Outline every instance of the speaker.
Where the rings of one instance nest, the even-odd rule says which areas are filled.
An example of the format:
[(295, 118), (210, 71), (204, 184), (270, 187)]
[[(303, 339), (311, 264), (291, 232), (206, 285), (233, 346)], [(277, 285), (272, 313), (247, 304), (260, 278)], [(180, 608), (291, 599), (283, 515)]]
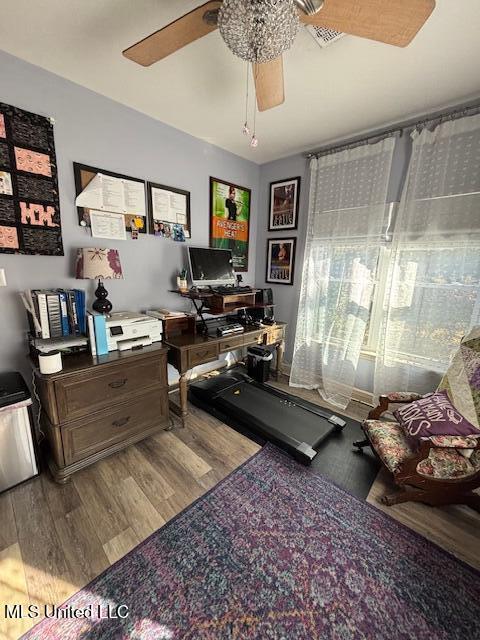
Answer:
[(272, 288), (263, 288), (265, 289), (260, 289), (256, 294), (256, 303), (259, 304), (273, 304), (273, 292)]
[(262, 311), (263, 318), (273, 319), (274, 315), (273, 300), (273, 292), (272, 288), (265, 288), (259, 290), (256, 294), (256, 304), (271, 305), (264, 308)]

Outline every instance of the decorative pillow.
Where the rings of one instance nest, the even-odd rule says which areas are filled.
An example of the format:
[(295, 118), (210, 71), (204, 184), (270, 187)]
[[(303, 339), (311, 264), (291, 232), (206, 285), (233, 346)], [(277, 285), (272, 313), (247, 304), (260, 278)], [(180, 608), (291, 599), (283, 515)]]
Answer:
[(462, 436), (480, 436), (480, 431), (460, 414), (451, 403), (446, 391), (440, 391), (429, 396), (413, 402), (393, 412), (396, 419), (409, 437), (415, 439), (428, 438), (435, 435)]

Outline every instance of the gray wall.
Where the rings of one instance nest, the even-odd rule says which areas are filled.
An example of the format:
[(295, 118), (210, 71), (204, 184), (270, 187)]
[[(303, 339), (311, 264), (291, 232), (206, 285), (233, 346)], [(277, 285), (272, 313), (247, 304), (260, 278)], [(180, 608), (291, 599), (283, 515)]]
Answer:
[(39, 68), (0, 52), (0, 101), (55, 119), (55, 136), (65, 257), (26, 256), (0, 254), (0, 267), (5, 267), (8, 287), (0, 289), (0, 361), (2, 370), (13, 369), (28, 371), (25, 355), (26, 317), (17, 292), (28, 288), (83, 287), (92, 300), (93, 282), (72, 280), (72, 256), (74, 248), (84, 246), (118, 246), (125, 276), (125, 281), (107, 282), (110, 298), (116, 309), (140, 310), (150, 306), (185, 308), (181, 299), (167, 291), (172, 287), (175, 272), (185, 264), (185, 245), (168, 240), (142, 235), (138, 241), (131, 240), (115, 243), (91, 238), (90, 233), (79, 226), (74, 202), (75, 191), (72, 165), (74, 161), (181, 188), (191, 190), (192, 224), (192, 244), (208, 246), (209, 237), (209, 175), (218, 177), (252, 189), (252, 210), (249, 272), (244, 276), (247, 283), (254, 284), (259, 169), (257, 165), (182, 132)]
[[(301, 284), (304, 248), (307, 224), (309, 193), (309, 161), (302, 155), (296, 155), (266, 164), (260, 167), (259, 208), (257, 234), (256, 285), (260, 287), (272, 287), (275, 305), (275, 318), (288, 323), (285, 356), (285, 361), (290, 363), (292, 358), (296, 323)], [(270, 182), (289, 178), (301, 176), (298, 229), (293, 231), (286, 231), (268, 232), (268, 225)], [(267, 239), (272, 238), (281, 238), (284, 237), (297, 237), (295, 269), (293, 285), (286, 285), (265, 283), (266, 269)]]

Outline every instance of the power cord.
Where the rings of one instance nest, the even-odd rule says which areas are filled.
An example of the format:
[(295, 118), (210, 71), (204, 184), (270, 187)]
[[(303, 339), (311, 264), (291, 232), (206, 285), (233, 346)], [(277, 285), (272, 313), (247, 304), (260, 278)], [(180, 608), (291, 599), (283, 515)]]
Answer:
[(35, 375), (32, 370), (32, 387), (33, 395), (36, 401), (38, 406), (38, 410), (36, 416), (36, 421), (37, 431), (39, 435), (39, 445), (46, 437), (41, 427), (41, 417), (42, 407), (40, 398), (37, 391)]

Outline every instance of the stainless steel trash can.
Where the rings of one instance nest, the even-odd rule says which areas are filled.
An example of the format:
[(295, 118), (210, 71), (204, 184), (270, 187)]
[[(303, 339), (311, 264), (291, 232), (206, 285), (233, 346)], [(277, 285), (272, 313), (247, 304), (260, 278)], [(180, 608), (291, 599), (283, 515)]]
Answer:
[(32, 403), (29, 391), (20, 373), (16, 372), (0, 373), (0, 493), (35, 476), (39, 473), (31, 416), (31, 407)]

